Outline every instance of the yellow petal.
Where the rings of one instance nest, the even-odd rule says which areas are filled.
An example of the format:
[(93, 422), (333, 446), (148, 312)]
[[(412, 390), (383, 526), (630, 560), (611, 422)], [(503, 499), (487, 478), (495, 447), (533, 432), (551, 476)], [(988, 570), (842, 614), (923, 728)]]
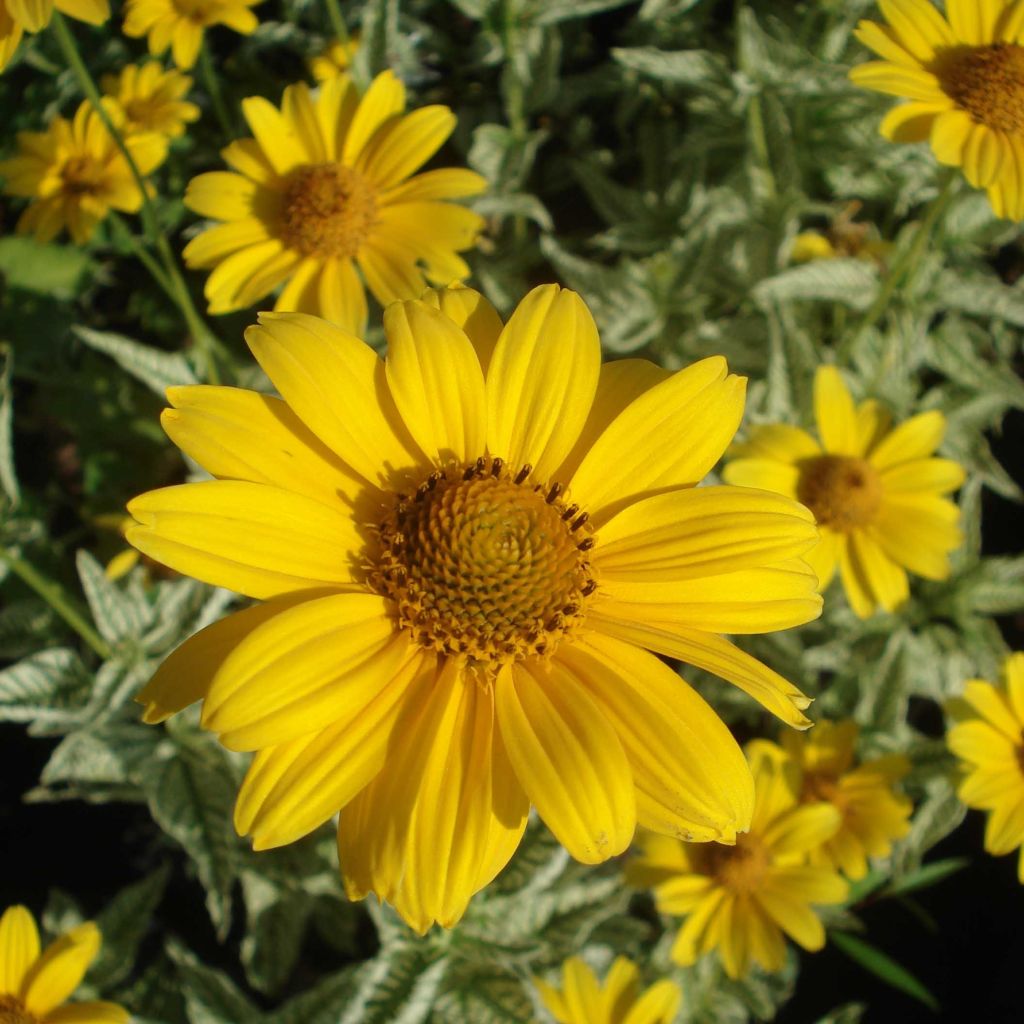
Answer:
[(623, 1019), (623, 1024), (671, 1024), (675, 1019), (682, 1002), (682, 991), (676, 983), (668, 980), (662, 980), (651, 986), (632, 1007)]
[(1005, 691), (979, 680), (975, 680), (965, 683), (963, 697), (973, 707), (977, 713), (1005, 735), (1012, 743), (1020, 743), (1022, 734), (1021, 722), (1015, 712)]
[(422, 301), (433, 308), (437, 308), (465, 332), (476, 352), (482, 370), (487, 373), (496, 344), (503, 328), (501, 318), (493, 306), (481, 293), (458, 283), (441, 289), (430, 289), (423, 296)]
[(899, 425), (880, 442), (871, 454), (870, 463), (878, 470), (884, 470), (902, 463), (925, 458), (932, 455), (941, 442), (945, 432), (946, 424), (945, 417), (939, 411), (933, 410), (917, 415)]
[(816, 374), (814, 385), (814, 404), (819, 436), (826, 452), (833, 454), (859, 455), (859, 432), (856, 411), (850, 394), (837, 368), (833, 366), (820, 366)]
[(199, 215), (221, 221), (239, 221), (253, 217), (265, 221), (275, 216), (282, 202), (281, 194), (269, 190), (240, 174), (229, 172), (208, 172), (193, 178), (188, 185), (184, 201), (188, 208)]
[(736, 444), (730, 452), (734, 456), (743, 459), (775, 462), (786, 465), (793, 465), (804, 459), (811, 458), (821, 454), (821, 447), (813, 437), (802, 429), (785, 424), (764, 424), (753, 428), (748, 440)]
[(474, 349), (466, 335), (449, 317), (422, 302), (409, 301), (390, 305), (384, 313), (384, 327), (388, 345), (386, 364), (387, 380), (397, 408), (414, 440), (427, 455), (442, 465), (453, 460), (463, 463), (473, 461), (485, 451), (487, 421), (484, 376)]
[(405, 109), (405, 89), (403, 84), (389, 69), (376, 76), (365, 94), (360, 101), (346, 133), (341, 150), (341, 162), (347, 166), (353, 166), (367, 144), (379, 128)]
[(55, 0), (54, 6), (63, 13), (67, 15), (94, 25), (102, 24), (110, 15), (110, 10), (108, 0)]
[(886, 611), (893, 612), (902, 606), (909, 597), (909, 587), (906, 573), (902, 566), (888, 557), (882, 548), (865, 531), (855, 531), (849, 538), (849, 556), (855, 566), (858, 577), (862, 578), (877, 601)]
[(880, 510), (876, 522), (869, 530), (870, 536), (892, 561), (927, 579), (942, 580), (949, 577), (949, 553), (961, 545), (964, 537), (957, 524), (959, 513), (955, 505), (941, 498), (930, 499), (908, 495), (906, 500), (897, 501), (894, 496), (887, 499)]
[(866, 619), (873, 615), (878, 602), (861, 564), (853, 555), (849, 537), (843, 535), (838, 546), (838, 566), (845, 594), (852, 610), (859, 618)]
[(632, 839), (636, 823), (635, 789), (628, 759), (612, 725), (577, 683), (555, 664), (549, 672), (527, 663), (505, 671), (495, 683), (496, 708), (502, 736), (519, 780), (543, 820), (572, 856), (584, 863), (599, 863), (622, 852)]
[(671, 957), (674, 962), (683, 966), (689, 966), (714, 945), (717, 918), (726, 899), (726, 889), (716, 886), (686, 919), (675, 940), (671, 949)]
[(49, 23), (53, 8), (53, 0), (5, 0), (9, 14), (29, 32), (38, 32)]
[(933, 74), (920, 68), (912, 68), (885, 61), (871, 61), (853, 68), (850, 72), (850, 79), (859, 86), (887, 94), (928, 102), (941, 102), (942, 94), (938, 78)]
[(804, 948), (810, 951), (820, 950), (825, 944), (825, 931), (819, 919), (806, 903), (790, 894), (788, 890), (780, 891), (766, 887), (758, 890), (756, 899), (769, 916), (787, 935)]
[(956, 490), (962, 485), (966, 476), (964, 468), (952, 460), (936, 458), (922, 458), (924, 459), (901, 462), (889, 467), (880, 474), (884, 489), (887, 493), (918, 492), (925, 491), (941, 494)]
[(263, 222), (252, 216), (239, 220), (214, 226), (198, 234), (188, 243), (182, 253), (189, 268), (204, 268), (214, 266), (222, 260), (240, 250), (263, 243), (269, 240), (267, 229)]
[(895, 107), (887, 113), (880, 125), (880, 134), (891, 141), (899, 143), (919, 143), (928, 141), (931, 137), (937, 116), (949, 108), (945, 105), (920, 102), (909, 102)]
[(1016, 653), (1009, 656), (1006, 661), (1003, 668), (1008, 694), (1015, 713), (1020, 721), (1024, 724), (1024, 653)]
[(407, 634), (397, 633), (382, 598), (371, 594), (336, 594), (302, 602), (258, 625), (230, 652), (212, 680), (203, 709), (203, 725), (221, 735), (221, 741), (231, 749), (248, 750), (275, 745), (312, 732), (364, 709), (409, 656)]
[[(319, 276), (311, 281), (303, 298), (290, 307), (286, 303), (285, 289), (274, 310), (285, 311), (290, 308), (300, 312), (311, 312), (328, 320), (342, 329), (359, 337), (366, 327), (368, 312), (365, 290), (351, 259), (331, 258), (321, 262)], [(312, 290), (315, 284), (317, 296), (312, 300)]]
[(947, 744), (956, 756), (971, 763), (983, 766), (987, 769), (1010, 771), (1016, 762), (1016, 744), (1008, 740), (1004, 733), (985, 721), (973, 720), (960, 723), (949, 730), (947, 737)]
[(984, 845), (987, 852), (998, 856), (1011, 852), (1024, 842), (1024, 792), (1015, 798), (1002, 802), (992, 811), (986, 824)]
[(550, 284), (534, 289), (520, 303), (501, 334), (494, 351), (487, 379), (488, 447), (492, 455), (502, 457), (513, 470), (531, 464), (534, 478), (547, 483), (574, 445), (586, 421), (596, 391), (600, 367), (600, 345), (594, 320), (579, 295)]
[(0, 921), (0, 993), (11, 994), (20, 992), (26, 974), (40, 955), (40, 942), (37, 927), (31, 912), (25, 906), (15, 905), (6, 909)]
[(562, 996), (568, 1015), (568, 1021), (599, 1021), (603, 1015), (604, 1000), (596, 977), (590, 967), (580, 957), (572, 957), (563, 964), (563, 985)]
[(457, 168), (440, 168), (417, 175), (389, 189), (380, 196), (381, 203), (388, 205), (402, 203), (421, 202), (459, 198), (475, 195), (486, 190), (487, 180), (475, 172), (467, 169)]
[(1005, 6), (1005, 0), (946, 0), (946, 14), (956, 39), (960, 44), (981, 45), (993, 42), (996, 23)]
[(946, 111), (938, 115), (933, 126), (931, 136), (931, 144), (934, 155), (939, 162), (948, 166), (962, 166), (965, 147), (973, 130), (974, 122), (968, 113), (960, 109)]
[[(292, 124), (266, 98), (256, 96), (244, 99), (241, 104), (242, 112), (264, 157), (270, 164), (277, 175), (284, 176), (299, 165), (313, 162), (302, 141)], [(293, 88), (307, 88), (304, 84)]]
[(211, 481), (167, 487), (140, 495), (127, 508), (138, 524), (126, 530), (126, 539), (141, 552), (186, 575), (259, 599), (300, 590), (351, 583), (360, 575), (366, 541), (352, 516), (342, 508), (334, 509), (305, 496), (265, 485), (236, 481)]
[(68, 1004), (47, 1014), (44, 1024), (129, 1024), (131, 1017), (127, 1010), (113, 1003), (98, 1001), (89, 1001)]
[(456, 117), (449, 108), (441, 105), (433, 105), (421, 108), (405, 116), (391, 120), (377, 131), (358, 157), (355, 167), (379, 189), (389, 189), (403, 181), (431, 158), (450, 136), (455, 127)]
[(312, 163), (324, 163), (330, 158), (309, 87), (303, 82), (286, 87), (282, 99), (281, 115), (291, 130), (301, 141), (303, 149)]
[(622, 1019), (636, 1001), (639, 991), (640, 972), (638, 966), (623, 956), (618, 956), (609, 968), (602, 986), (602, 993), (605, 1008), (609, 1011), (613, 1022)]
[(927, 64), (936, 58), (936, 47), (955, 45), (956, 39), (949, 26), (929, 0), (879, 0), (879, 7), (886, 19), (893, 28), (902, 45), (920, 61)]
[(30, 969), (23, 982), (20, 995), (28, 1011), (37, 1016), (44, 1016), (64, 1002), (80, 984), (89, 966), (98, 954), (101, 943), (101, 935), (96, 925), (88, 922), (70, 930), (52, 943)]
[(1004, 157), (1007, 147), (1005, 137), (983, 125), (975, 125), (965, 144), (962, 156), (962, 164), (965, 176), (970, 184), (977, 188), (987, 188), (997, 182), (1004, 165)]
[(830, 839), (839, 830), (842, 819), (837, 808), (827, 803), (797, 806), (773, 819), (763, 834), (762, 841), (773, 856), (785, 857), (789, 855), (809, 853)]

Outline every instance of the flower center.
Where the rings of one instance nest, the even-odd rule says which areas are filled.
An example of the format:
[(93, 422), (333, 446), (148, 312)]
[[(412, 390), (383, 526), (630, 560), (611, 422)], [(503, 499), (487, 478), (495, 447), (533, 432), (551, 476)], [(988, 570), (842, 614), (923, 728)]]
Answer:
[(62, 166), (60, 172), (63, 190), (66, 194), (77, 195), (83, 195), (95, 192), (100, 184), (97, 168), (93, 161), (87, 156), (74, 156), (67, 159)]
[(376, 191), (369, 182), (350, 168), (331, 163), (301, 167), (291, 174), (285, 186), (281, 231), (282, 239), (286, 245), (307, 256), (352, 258), (357, 253), (376, 221)]
[(736, 846), (728, 846), (712, 843), (707, 846), (708, 866), (708, 873), (712, 875), (725, 887), (734, 892), (749, 893), (756, 891), (761, 887), (770, 862), (768, 855), (762, 844), (748, 834), (737, 836)]
[(21, 1001), (12, 995), (0, 995), (0, 1024), (37, 1024), (37, 1018), (28, 1012)]
[(396, 603), (399, 619), (422, 647), (450, 655), (461, 655), (493, 667), (526, 657), (550, 654), (561, 638), (582, 623), (584, 605), (596, 588), (587, 554), (595, 543), (585, 513), (560, 501), (561, 485), (546, 488), (531, 482), (529, 465), (512, 477), (500, 459), (480, 459), (475, 464), (436, 471), (411, 495), (398, 495), (395, 507), (380, 525), (381, 553), (369, 579), (376, 590)]
[(1024, 48), (1014, 43), (997, 43), (986, 46), (950, 48), (937, 57), (932, 69), (937, 76), (944, 92), (979, 123), (992, 129), (1010, 132), (1024, 132)]
[(838, 776), (824, 772), (805, 772), (802, 781), (800, 796), (801, 803), (810, 804), (823, 802), (832, 804), (842, 814), (846, 813), (848, 800), (846, 795), (839, 785)]
[(801, 464), (797, 490), (797, 498), (812, 511), (818, 524), (844, 533), (869, 523), (877, 512), (882, 496), (882, 487), (876, 471), (864, 460), (847, 456), (825, 455), (806, 460)]

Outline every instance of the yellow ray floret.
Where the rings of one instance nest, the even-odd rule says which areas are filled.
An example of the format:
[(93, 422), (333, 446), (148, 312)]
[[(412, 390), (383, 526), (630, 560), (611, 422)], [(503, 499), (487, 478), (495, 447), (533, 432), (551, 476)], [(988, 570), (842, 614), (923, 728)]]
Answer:
[(908, 571), (928, 579), (943, 580), (949, 575), (948, 555), (962, 543), (958, 507), (945, 496), (963, 484), (964, 470), (954, 462), (933, 456), (945, 433), (945, 418), (937, 411), (924, 412), (893, 428), (888, 413), (874, 400), (855, 405), (837, 368), (824, 366), (817, 371), (814, 393), (818, 440), (799, 428), (782, 424), (761, 425), (752, 431), (749, 441), (735, 446), (723, 474), (728, 483), (770, 490), (799, 500), (811, 510), (821, 531), (820, 543), (805, 557), (816, 572), (824, 592), (838, 569), (851, 609), (862, 618), (870, 617), (879, 606), (889, 612), (898, 609), (909, 596)]
[(101, 935), (95, 924), (89, 922), (69, 930), (43, 950), (35, 921), (31, 913), (23, 906), (10, 906), (0, 918), (0, 1020), (8, 1024), (128, 1024), (130, 1016), (126, 1010), (113, 1003), (97, 1001), (67, 1002), (100, 951)]
[(262, 97), (245, 100), (242, 108), (254, 137), (234, 142), (222, 152), (232, 171), (202, 174), (190, 183), (184, 201), (195, 213), (224, 222), (198, 235), (184, 250), (189, 267), (212, 268), (205, 290), (212, 314), (248, 307), (280, 287), (274, 310), (313, 313), (356, 333), (364, 330), (367, 314), (365, 286), (381, 304), (420, 296), (429, 283), (448, 284), (466, 277), (470, 270), (458, 253), (473, 246), (485, 222), (479, 215), (448, 200), (481, 192), (486, 181), (472, 171), (453, 168), (414, 173), (443, 145), (455, 127), (455, 116), (447, 107), (436, 105), (405, 113), (405, 86), (390, 72), (383, 72), (361, 98), (348, 75), (326, 80), (315, 97), (304, 83), (286, 88), (280, 111)]
[(95, 25), (101, 24), (110, 16), (109, 0), (0, 0), (0, 73), (4, 70), (15, 53), (25, 32), (35, 33), (40, 31), (48, 25), (55, 9), (64, 15)]
[(532, 805), (574, 858), (594, 864), (624, 851), (639, 825), (690, 841), (732, 840), (749, 825), (753, 804), (752, 778), (739, 747), (712, 708), (653, 652), (679, 657), (735, 683), (793, 726), (806, 727), (806, 696), (722, 635), (789, 628), (819, 615), (815, 576), (799, 558), (817, 542), (812, 516), (794, 500), (741, 487), (696, 487), (728, 446), (743, 413), (743, 384), (717, 356), (672, 374), (637, 359), (601, 366), (600, 341), (590, 312), (575, 293), (544, 285), (525, 297), (506, 325), (481, 294), (456, 286), (386, 308), (386, 358), (341, 328), (305, 314), (264, 314), (246, 341), (282, 397), (223, 387), (173, 387), (163, 423), (173, 441), (216, 479), (147, 493), (131, 502), (131, 544), (178, 571), (265, 601), (208, 627), (173, 653), (139, 697), (154, 723), (202, 699), (202, 721), (230, 749), (256, 752), (236, 807), (235, 825), (262, 850), (296, 840), (340, 812), (339, 851), (347, 891), (391, 901), (414, 928), (453, 924), (516, 850)]
[(653, 888), (659, 911), (685, 917), (671, 952), (675, 962), (688, 966), (704, 955), (716, 950), (729, 977), (743, 978), (755, 962), (768, 971), (780, 971), (785, 964), (785, 935), (810, 952), (822, 949), (826, 934), (813, 906), (841, 904), (848, 896), (848, 885), (831, 865), (808, 862), (840, 829), (840, 813), (829, 803), (799, 803), (781, 758), (766, 755), (758, 743), (749, 750), (756, 792), (751, 828), (732, 845), (708, 844), (698, 846), (660, 835), (646, 834), (641, 841), (641, 854), (627, 866), (627, 877), (633, 885)]
[[(20, 234), (32, 234), (41, 241), (50, 241), (66, 228), (75, 242), (83, 245), (111, 209), (136, 213), (142, 204), (142, 195), (123, 154), (88, 100), (82, 102), (72, 121), (57, 116), (45, 132), (22, 132), (17, 135), (18, 155), (0, 163), (0, 175), (5, 179), (4, 193), (31, 200), (16, 225)], [(167, 154), (167, 138), (152, 132), (130, 133), (125, 142), (140, 172), (145, 175), (158, 168)], [(124, 113), (116, 102), (108, 97), (103, 104), (115, 125), (124, 125)]]
[(537, 978), (536, 985), (546, 1007), (559, 1024), (672, 1024), (682, 1001), (682, 992), (677, 983), (663, 979), (642, 992), (639, 967), (630, 960), (620, 956), (611, 965), (603, 984), (599, 982), (592, 969), (581, 958), (573, 957), (563, 963), (561, 988)]
[(353, 35), (348, 40), (335, 39), (331, 41), (323, 51), (309, 61), (309, 69), (314, 78), (319, 82), (323, 82), (349, 71), (359, 47), (360, 41), (358, 35)]
[(882, 58), (853, 68), (850, 78), (861, 86), (908, 100), (890, 111), (881, 124), (882, 135), (894, 142), (928, 142), (939, 163), (960, 168), (972, 186), (986, 189), (995, 214), (1018, 222), (1024, 215), (1024, 0), (947, 0), (945, 18), (929, 0), (880, 0), (879, 6), (889, 25), (862, 20), (856, 32), (858, 39)]
[(239, 33), (249, 35), (257, 28), (258, 20), (252, 9), (262, 0), (126, 0), (123, 30), (126, 36), (137, 38), (147, 36), (149, 52), (156, 57), (170, 48), (175, 63), (179, 68), (188, 69), (194, 65), (201, 49), (206, 29), (221, 24)]
[(125, 115), (123, 128), (126, 134), (153, 132), (172, 138), (180, 137), (185, 132), (185, 125), (198, 119), (200, 115), (199, 107), (184, 99), (192, 85), (192, 78), (173, 69), (165, 69), (158, 61), (149, 61), (142, 65), (127, 65), (116, 75), (105, 76), (102, 83), (104, 92), (118, 102)]
[(1024, 653), (1015, 653), (1006, 660), (1001, 683), (996, 685), (980, 680), (967, 682), (962, 697), (949, 702), (948, 709), (955, 723), (948, 731), (947, 744), (961, 762), (962, 774), (957, 796), (968, 806), (989, 812), (984, 843), (987, 852), (999, 856), (1019, 849), (1018, 876), (1024, 885)]

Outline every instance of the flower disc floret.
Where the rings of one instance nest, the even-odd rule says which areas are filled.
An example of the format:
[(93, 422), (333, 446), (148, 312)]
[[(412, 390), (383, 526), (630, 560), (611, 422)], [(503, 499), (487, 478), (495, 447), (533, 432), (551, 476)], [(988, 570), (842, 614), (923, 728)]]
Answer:
[(377, 220), (377, 192), (369, 181), (350, 168), (330, 163), (326, 163), (297, 169), (285, 184), (281, 229), (282, 242), (306, 256), (351, 258), (356, 256)]
[(10, 995), (0, 995), (0, 1024), (37, 1024), (38, 1018), (34, 1015), (29, 1013), (20, 999)]
[(946, 95), (973, 117), (976, 122), (994, 130), (1013, 133), (1024, 132), (1024, 48), (1016, 43), (1001, 42), (979, 47), (956, 47), (940, 51), (934, 64), (934, 71)]
[(882, 499), (882, 487), (877, 473), (865, 459), (846, 456), (825, 455), (806, 460), (800, 465), (800, 477), (797, 487), (798, 500), (812, 510), (819, 525), (845, 532), (864, 526), (873, 520)]

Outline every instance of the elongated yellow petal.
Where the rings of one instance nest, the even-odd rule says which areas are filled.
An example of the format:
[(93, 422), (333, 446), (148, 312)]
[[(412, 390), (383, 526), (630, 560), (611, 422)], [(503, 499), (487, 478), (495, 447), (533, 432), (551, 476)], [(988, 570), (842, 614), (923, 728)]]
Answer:
[(442, 289), (431, 289), (424, 294), (422, 301), (432, 307), (438, 309), (464, 331), (475, 349), (482, 370), (487, 373), (496, 344), (503, 328), (501, 318), (491, 303), (480, 293), (463, 285), (455, 284)]
[(957, 40), (948, 23), (928, 0), (879, 0), (879, 7), (901, 42), (920, 62), (927, 63), (935, 59), (937, 47), (954, 45)]
[(763, 424), (755, 427), (746, 441), (737, 443), (731, 450), (730, 454), (741, 459), (762, 460), (769, 460), (788, 465), (794, 464), (804, 459), (811, 458), (821, 454), (821, 447), (813, 437), (802, 429), (786, 424)]
[(859, 441), (860, 436), (855, 408), (849, 392), (837, 368), (830, 366), (820, 366), (816, 374), (814, 385), (814, 395), (815, 415), (822, 444), (827, 453), (842, 455), (858, 455)]
[(901, 565), (891, 559), (866, 531), (857, 531), (850, 535), (848, 543), (848, 554), (859, 578), (863, 580), (874, 597), (884, 610), (891, 612), (902, 606), (909, 597), (909, 585), (906, 572)]
[(766, 885), (757, 891), (755, 899), (768, 915), (790, 938), (809, 951), (821, 950), (825, 942), (825, 933), (823, 925), (812, 909), (800, 897), (790, 894), (789, 889), (777, 890)]
[(638, 966), (623, 956), (619, 956), (614, 961), (606, 974), (602, 989), (604, 1007), (609, 1013), (613, 1021), (623, 1018), (635, 1001), (639, 993), (640, 972)]
[[(312, 158), (294, 127), (272, 103), (263, 97), (249, 97), (241, 102), (242, 112), (264, 157), (271, 165), (277, 175), (284, 176), (299, 165), (311, 163)], [(290, 88), (308, 88), (304, 84)]]
[(682, 991), (677, 984), (664, 978), (650, 987), (631, 1008), (623, 1019), (623, 1024), (671, 1024), (675, 1019), (682, 1001)]
[(382, 205), (452, 199), (475, 195), (486, 190), (488, 182), (485, 178), (471, 170), (459, 168), (440, 168), (417, 175), (387, 190), (381, 197)]
[(948, 166), (962, 166), (965, 147), (973, 130), (973, 121), (968, 113), (960, 109), (946, 111), (938, 115), (932, 127), (931, 144), (934, 155), (939, 162)]
[(405, 109), (405, 87), (392, 71), (386, 70), (375, 77), (366, 93), (359, 102), (340, 146), (341, 162), (347, 166), (353, 166), (360, 155), (377, 130)]
[(517, 469), (529, 464), (537, 481), (547, 482), (572, 449), (585, 423), (595, 395), (600, 369), (600, 343), (592, 316), (578, 295), (549, 284), (534, 289), (523, 299), (505, 327), (495, 347), (487, 378), (488, 450)]
[(884, 93), (926, 102), (941, 102), (942, 94), (938, 78), (932, 73), (920, 68), (912, 68), (885, 61), (872, 61), (853, 68), (850, 72), (850, 79), (859, 86)]
[(919, 143), (927, 141), (931, 138), (937, 116), (950, 108), (947, 104), (910, 102), (895, 107), (887, 113), (880, 125), (880, 134), (891, 141), (899, 143)]
[(24, 978), (20, 995), (29, 1012), (41, 1018), (64, 1002), (80, 984), (89, 966), (98, 954), (101, 943), (101, 935), (96, 925), (90, 922), (72, 929), (53, 942), (29, 970)]
[(351, 584), (358, 576), (366, 542), (352, 517), (342, 508), (334, 509), (305, 496), (260, 484), (238, 481), (210, 481), (165, 488), (145, 493), (129, 503), (128, 510), (138, 523), (125, 532), (129, 542), (145, 554), (182, 573), (251, 597), (264, 598), (301, 590)]
[(47, 1014), (44, 1024), (129, 1024), (131, 1017), (127, 1010), (113, 1003), (98, 1001), (88, 1001), (68, 1004)]
[(368, 178), (378, 189), (388, 189), (400, 183), (430, 159), (449, 137), (455, 128), (456, 118), (453, 112), (445, 106), (434, 105), (421, 108), (405, 116), (391, 120), (380, 128), (360, 154), (355, 165), (357, 170)]
[(547, 674), (539, 667), (517, 665), (501, 674), (496, 683), (496, 707), (502, 736), (519, 780), (544, 822), (575, 858), (585, 863), (599, 863), (622, 852), (632, 839), (636, 823), (635, 789), (628, 759), (612, 725), (577, 683), (555, 664)]
[(11, 994), (20, 992), (27, 972), (40, 955), (40, 940), (35, 921), (30, 911), (24, 906), (16, 905), (7, 908), (0, 920), (0, 993)]
[(932, 455), (941, 442), (945, 432), (946, 424), (945, 417), (939, 412), (935, 410), (919, 414), (899, 425), (880, 442), (871, 454), (870, 459), (871, 463), (876, 469), (883, 470), (905, 462), (926, 458)]
[(840, 829), (841, 817), (836, 807), (827, 803), (798, 806), (774, 818), (765, 831), (761, 840), (774, 857), (809, 853), (830, 839)]
[(32, 32), (38, 32), (48, 24), (53, 10), (53, 0), (5, 0), (9, 14), (22, 25), (25, 30)]
[(888, 493), (933, 492), (939, 494), (947, 493), (961, 487), (967, 473), (961, 465), (949, 459), (933, 458), (923, 458), (890, 466), (880, 474), (884, 489)]

